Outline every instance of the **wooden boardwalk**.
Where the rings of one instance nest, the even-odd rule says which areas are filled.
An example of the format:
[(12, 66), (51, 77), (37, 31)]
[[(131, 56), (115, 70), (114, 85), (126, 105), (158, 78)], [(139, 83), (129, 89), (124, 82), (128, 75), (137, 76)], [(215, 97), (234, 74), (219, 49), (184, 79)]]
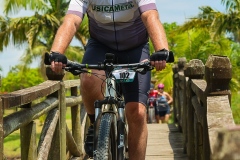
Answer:
[(183, 138), (182, 133), (180, 133), (175, 125), (176, 124), (158, 124), (154, 123), (152, 124), (148, 124), (148, 141), (146, 155), (146, 160), (188, 160), (187, 155), (183, 153)]
[[(174, 124), (158, 124), (155, 123), (151, 124), (147, 124), (148, 126), (148, 141), (146, 155), (146, 159), (144, 160), (188, 160), (187, 155), (183, 153), (183, 138), (182, 133), (179, 132), (177, 128)], [(85, 157), (84, 160), (92, 160), (92, 159)]]

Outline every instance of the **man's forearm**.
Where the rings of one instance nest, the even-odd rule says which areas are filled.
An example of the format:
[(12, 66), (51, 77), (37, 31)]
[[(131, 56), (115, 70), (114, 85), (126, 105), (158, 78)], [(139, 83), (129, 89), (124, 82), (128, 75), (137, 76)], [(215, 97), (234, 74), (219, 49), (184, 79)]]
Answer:
[(163, 27), (161, 23), (159, 18), (158, 13), (156, 10), (152, 10), (150, 11), (144, 12), (142, 15), (142, 19), (147, 29), (149, 35), (154, 47), (155, 51), (157, 51), (163, 49), (163, 48), (168, 49), (168, 44), (165, 32)]
[(80, 17), (76, 17), (75, 15), (66, 15), (63, 23), (59, 28), (53, 42), (51, 50), (52, 51), (58, 52), (63, 54), (72, 40), (72, 39), (76, 32), (78, 27), (79, 26), (81, 22)]

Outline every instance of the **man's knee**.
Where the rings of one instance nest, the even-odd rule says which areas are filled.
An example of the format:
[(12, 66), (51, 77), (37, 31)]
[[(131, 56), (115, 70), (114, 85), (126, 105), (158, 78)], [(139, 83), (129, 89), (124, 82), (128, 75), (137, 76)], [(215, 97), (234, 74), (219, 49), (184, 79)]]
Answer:
[(136, 122), (145, 121), (146, 113), (146, 108), (143, 104), (136, 102), (129, 102), (126, 107), (126, 112), (128, 120), (129, 121)]

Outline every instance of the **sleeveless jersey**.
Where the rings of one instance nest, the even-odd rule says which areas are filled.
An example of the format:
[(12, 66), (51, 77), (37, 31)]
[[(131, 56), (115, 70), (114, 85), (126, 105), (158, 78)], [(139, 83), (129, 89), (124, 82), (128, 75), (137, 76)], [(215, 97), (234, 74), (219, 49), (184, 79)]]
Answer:
[(146, 11), (151, 10), (157, 10), (155, 0), (71, 0), (67, 13), (68, 14), (73, 14), (77, 15), (83, 19), (86, 12), (89, 20), (89, 28), (90, 36), (95, 39), (109, 47), (115, 50), (121, 51), (133, 48), (145, 43), (148, 42), (148, 34), (146, 29), (141, 19), (141, 14)]
[(158, 111), (163, 112), (161, 111), (166, 111), (170, 110), (170, 107), (168, 103), (167, 104), (168, 101), (165, 95), (160, 96), (158, 97), (156, 102), (157, 108)]
[(159, 96), (157, 100), (159, 104), (160, 103), (163, 104), (167, 103), (168, 100), (167, 99), (165, 95), (161, 95), (163, 96)]

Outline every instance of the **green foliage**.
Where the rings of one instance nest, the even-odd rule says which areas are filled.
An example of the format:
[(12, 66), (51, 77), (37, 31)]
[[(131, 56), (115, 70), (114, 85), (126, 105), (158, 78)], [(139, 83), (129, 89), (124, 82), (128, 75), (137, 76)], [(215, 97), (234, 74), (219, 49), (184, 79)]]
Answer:
[(39, 71), (38, 69), (28, 69), (22, 74), (23, 73), (19, 71), (20, 67), (18, 66), (13, 68), (12, 68), (10, 72), (8, 73), (7, 77), (3, 78), (2, 79), (2, 84), (1, 88), (0, 88), (2, 92), (10, 92), (26, 88), (34, 86), (39, 84), (43, 82), (44, 81), (42, 77), (40, 76)]
[(21, 150), (20, 143), (20, 135), (19, 131), (16, 131), (14, 132), (10, 135), (5, 138), (4, 139), (4, 156), (9, 158), (12, 157), (10, 158), (16, 157), (20, 157)]
[(240, 124), (240, 94), (239, 92), (236, 92), (232, 93), (232, 99), (231, 104), (232, 102), (231, 107), (232, 111), (234, 120), (236, 124)]
[(155, 84), (155, 88), (159, 83), (163, 83), (165, 87), (164, 88), (165, 91), (169, 93), (173, 92), (172, 91), (173, 82), (173, 78), (172, 65), (168, 64), (167, 64), (166, 68), (163, 70), (159, 72), (156, 72), (156, 70), (153, 70), (152, 73), (152, 79), (156, 80)]
[[(23, 56), (21, 60), (21, 64), (24, 68), (28, 68), (31, 63), (33, 59), (42, 58), (42, 56), (45, 52), (50, 50), (52, 44), (56, 33), (59, 27), (62, 22), (69, 4), (70, 0), (19, 0), (10, 1), (4, 0), (4, 11), (6, 15), (5, 17), (0, 16), (0, 33), (0, 52), (12, 42), (16, 47), (25, 45), (27, 43), (28, 45)], [(87, 37), (89, 37), (88, 28), (88, 21), (85, 17), (75, 36), (75, 38), (80, 41), (80, 46), (84, 46), (86, 43)], [(75, 54), (76, 59), (81, 59), (83, 54), (83, 47), (78, 47), (70, 46), (67, 51), (71, 56)], [(21, 9), (32, 11), (33, 15), (28, 16), (24, 17), (10, 18), (8, 14), (13, 14), (17, 15)], [(41, 64), (40, 68), (44, 68), (43, 65), (43, 58)], [(24, 71), (23, 69), (19, 71)], [(44, 74), (44, 71), (41, 72)]]

